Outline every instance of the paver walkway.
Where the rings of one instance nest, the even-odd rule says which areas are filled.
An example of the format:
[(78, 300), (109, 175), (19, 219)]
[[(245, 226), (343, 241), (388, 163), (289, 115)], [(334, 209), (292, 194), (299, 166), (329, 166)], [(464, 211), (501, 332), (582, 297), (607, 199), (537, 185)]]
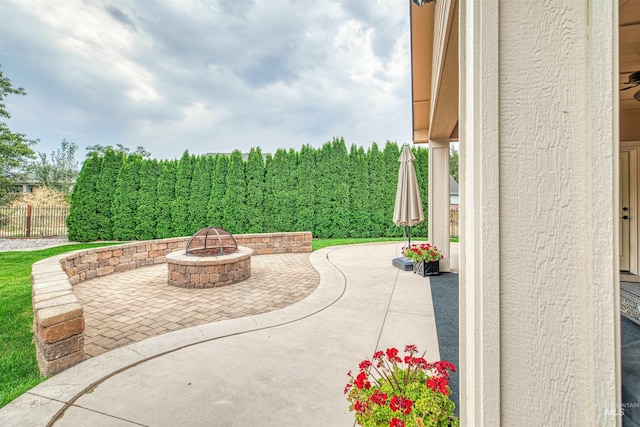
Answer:
[(240, 283), (211, 289), (184, 289), (167, 285), (167, 265), (163, 264), (115, 274), (87, 281), (74, 286), (73, 291), (85, 310), (85, 356), (89, 358), (122, 346), (171, 331), (218, 321), (254, 315), (279, 309), (301, 300), (312, 292), (320, 282), (318, 274), (309, 261), (309, 254), (256, 255), (252, 259), (252, 277)]

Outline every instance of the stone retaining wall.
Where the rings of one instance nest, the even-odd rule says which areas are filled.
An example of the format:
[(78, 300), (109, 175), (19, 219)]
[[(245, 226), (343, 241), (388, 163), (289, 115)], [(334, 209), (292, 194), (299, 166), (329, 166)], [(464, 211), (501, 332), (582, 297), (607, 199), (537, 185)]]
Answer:
[[(166, 262), (166, 254), (185, 248), (190, 237), (177, 238), (137, 242), (76, 251), (46, 259), (35, 263), (32, 268), (32, 303), (34, 311), (34, 332), (39, 370), (45, 375), (55, 374), (84, 360), (84, 316), (83, 309), (72, 291), (72, 285), (101, 276)], [(239, 245), (255, 249), (254, 255), (292, 253), (310, 253), (312, 236), (310, 232), (293, 232), (291, 233), (275, 233), (234, 235)]]

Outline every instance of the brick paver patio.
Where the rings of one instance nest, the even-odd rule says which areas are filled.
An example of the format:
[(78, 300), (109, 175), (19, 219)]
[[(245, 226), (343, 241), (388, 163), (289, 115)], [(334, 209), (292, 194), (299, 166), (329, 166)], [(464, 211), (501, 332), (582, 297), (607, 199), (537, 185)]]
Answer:
[(85, 330), (85, 356), (89, 358), (118, 347), (171, 331), (212, 322), (262, 313), (279, 309), (301, 300), (313, 291), (319, 283), (319, 276), (309, 261), (309, 254), (256, 255), (252, 259), (252, 276), (246, 281), (223, 287), (208, 289), (184, 289), (167, 285), (167, 268), (165, 264), (114, 274), (84, 282), (74, 286), (73, 291), (84, 308), (86, 325)]

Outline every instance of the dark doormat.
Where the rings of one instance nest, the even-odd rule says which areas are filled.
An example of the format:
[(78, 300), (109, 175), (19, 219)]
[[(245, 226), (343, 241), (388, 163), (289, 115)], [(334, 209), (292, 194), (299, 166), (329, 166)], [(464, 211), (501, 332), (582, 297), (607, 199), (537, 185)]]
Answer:
[[(455, 364), (459, 371), (459, 326), (458, 293), (458, 275), (451, 273), (443, 273), (439, 276), (430, 276), (430, 281), (438, 339), (440, 358)], [(456, 407), (455, 414), (459, 417), (459, 374), (456, 372), (451, 375), (449, 385), (452, 391), (451, 399), (455, 403)]]

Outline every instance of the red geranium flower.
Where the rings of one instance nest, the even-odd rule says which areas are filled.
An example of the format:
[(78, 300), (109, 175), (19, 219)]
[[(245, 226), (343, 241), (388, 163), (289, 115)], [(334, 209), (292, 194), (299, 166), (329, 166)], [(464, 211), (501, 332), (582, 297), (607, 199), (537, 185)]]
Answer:
[(370, 400), (379, 405), (385, 405), (388, 397), (386, 393), (383, 393), (376, 389), (373, 394), (370, 398)]
[(368, 360), (363, 360), (359, 365), (360, 370), (362, 370), (363, 371), (372, 366), (371, 362)]
[(368, 389), (371, 387), (371, 383), (369, 381), (365, 372), (360, 372), (357, 376), (355, 380), (355, 384), (358, 389)]

